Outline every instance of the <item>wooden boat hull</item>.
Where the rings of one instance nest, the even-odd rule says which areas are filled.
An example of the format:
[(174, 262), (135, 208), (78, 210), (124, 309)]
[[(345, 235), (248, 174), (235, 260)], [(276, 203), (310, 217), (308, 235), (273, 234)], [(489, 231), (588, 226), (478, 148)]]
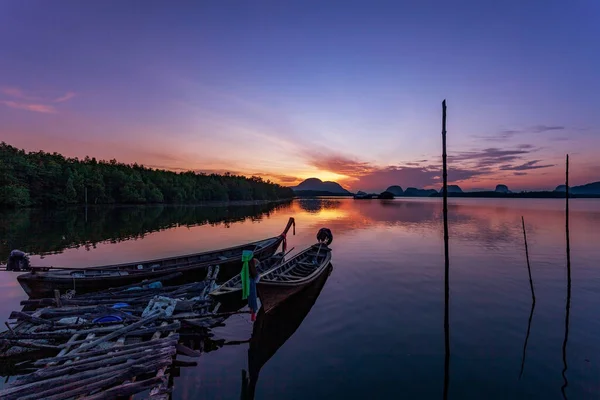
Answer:
[[(301, 278), (296, 281), (275, 281), (271, 279), (260, 280), (257, 284), (257, 290), (264, 312), (268, 313), (275, 309), (279, 304), (283, 303), (290, 298), (298, 294), (321, 278), (323, 273), (328, 270), (331, 259), (331, 250), (328, 248), (322, 250), (326, 255), (315, 270), (307, 277)], [(272, 272), (265, 275), (267, 278), (277, 272)], [(306, 249), (303, 253), (310, 251), (312, 249)], [(285, 268), (285, 264), (279, 268)], [(289, 262), (293, 262), (293, 257)], [(295, 257), (301, 256), (301, 253)]]
[[(32, 272), (17, 276), (17, 279), (26, 293), (33, 298), (53, 296), (54, 289), (58, 289), (63, 293), (69, 290), (75, 289), (77, 293), (82, 293), (107, 289), (138, 283), (144, 280), (154, 279), (178, 272), (182, 273), (181, 277), (169, 282), (175, 284), (203, 280), (206, 276), (210, 265), (220, 265), (220, 277), (227, 279), (240, 272), (241, 260), (237, 258), (216, 263), (215, 262), (203, 263), (182, 267), (151, 271), (132, 272), (125, 275), (96, 277), (84, 278), (86, 277), (74, 278), (69, 273), (65, 273), (61, 276), (48, 272)], [(255, 252), (255, 256), (261, 261), (274, 255), (284, 238), (279, 238), (269, 246)]]
[[(221, 303), (228, 302), (232, 302), (236, 300), (241, 300), (242, 294), (241, 276), (238, 274), (228, 281), (224, 283), (209, 294), (213, 298)], [(284, 261), (284, 253), (282, 252), (261, 261), (257, 268), (259, 275), (262, 275)]]

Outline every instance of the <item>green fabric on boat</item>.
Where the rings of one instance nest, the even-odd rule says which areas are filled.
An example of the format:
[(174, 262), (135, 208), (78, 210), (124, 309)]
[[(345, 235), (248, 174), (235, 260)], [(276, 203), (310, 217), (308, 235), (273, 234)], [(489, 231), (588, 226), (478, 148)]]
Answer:
[(249, 262), (253, 257), (253, 251), (248, 250), (244, 250), (242, 254), (242, 262), (243, 264), (241, 272), (242, 292), (242, 298), (243, 300), (247, 299), (249, 294), (250, 288), (249, 266)]

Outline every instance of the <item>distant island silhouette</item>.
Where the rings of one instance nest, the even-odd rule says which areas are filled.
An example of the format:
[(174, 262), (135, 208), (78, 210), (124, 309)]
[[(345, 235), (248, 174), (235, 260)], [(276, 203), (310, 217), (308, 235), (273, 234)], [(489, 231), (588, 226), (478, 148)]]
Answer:
[[(494, 190), (487, 191), (483, 190), (467, 192), (462, 190), (459, 185), (448, 185), (448, 197), (511, 198), (561, 198), (565, 196), (565, 185), (559, 185), (552, 191), (523, 191), (517, 192), (511, 191), (507, 185), (503, 184), (498, 184)], [(330, 181), (322, 181), (317, 178), (309, 178), (302, 182), (296, 186), (291, 188), (297, 197), (338, 196), (361, 196), (367, 193), (360, 191), (354, 193), (342, 187), (339, 183)], [(372, 198), (415, 197), (437, 197), (442, 196), (443, 189), (438, 190), (409, 187), (404, 190), (400, 185), (391, 185), (384, 191), (380, 193), (372, 193)], [(600, 197), (600, 181), (577, 186), (569, 187), (570, 196), (575, 198), (578, 197)]]

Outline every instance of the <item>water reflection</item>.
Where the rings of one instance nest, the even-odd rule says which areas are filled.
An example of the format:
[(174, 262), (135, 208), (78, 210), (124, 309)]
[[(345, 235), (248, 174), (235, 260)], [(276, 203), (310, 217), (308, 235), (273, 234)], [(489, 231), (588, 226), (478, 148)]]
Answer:
[(322, 199), (298, 199), (297, 202), (299, 208), (309, 213), (318, 213), (324, 210), (331, 209), (337, 209), (342, 205), (342, 201), (338, 199), (328, 199), (324, 198)]
[(17, 248), (31, 254), (44, 255), (60, 253), (69, 248), (78, 248), (82, 245), (87, 249), (95, 248), (98, 243), (107, 241), (112, 243), (143, 238), (150, 233), (177, 227), (189, 227), (209, 224), (214, 226), (221, 224), (228, 226), (233, 223), (246, 220), (259, 221), (276, 211), (290, 207), (290, 202), (265, 204), (222, 206), (161, 206), (113, 207), (101, 206), (85, 208), (5, 210), (0, 213), (0, 261), (5, 262), (11, 250)]
[[(265, 314), (262, 307), (254, 324), (248, 352), (248, 374), (242, 373), (242, 400), (251, 400), (255, 399), (255, 393), (261, 368), (269, 361), (277, 351), (294, 333), (308, 314), (315, 303), (333, 268), (331, 264), (317, 281), (303, 291), (281, 304), (269, 314)], [(245, 376), (249, 376), (246, 381)]]
[[(563, 384), (561, 388), (561, 392), (564, 399), (567, 399), (566, 390), (568, 383), (566, 374), (567, 368), (567, 346), (569, 334), (570, 311), (571, 297), (571, 263), (570, 242), (569, 219), (569, 201), (567, 197), (566, 204), (566, 243), (567, 265), (567, 293), (565, 319), (565, 330), (562, 348), (563, 368), (562, 372)], [(568, 167), (568, 155), (567, 157), (567, 169)]]

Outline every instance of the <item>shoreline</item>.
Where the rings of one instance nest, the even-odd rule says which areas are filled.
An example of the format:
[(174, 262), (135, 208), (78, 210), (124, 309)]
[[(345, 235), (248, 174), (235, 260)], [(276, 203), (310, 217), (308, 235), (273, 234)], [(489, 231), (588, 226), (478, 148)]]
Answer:
[(110, 203), (84, 204), (71, 204), (56, 206), (37, 206), (15, 207), (0, 207), (0, 212), (5, 211), (9, 211), (33, 209), (40, 210), (44, 209), (55, 210), (66, 209), (85, 208), (108, 207), (120, 208), (123, 207), (154, 207), (158, 206), (169, 207), (216, 207), (239, 206), (249, 206), (273, 204), (279, 204), (293, 201), (296, 198), (270, 200), (245, 200), (223, 201), (206, 201), (198, 203)]

